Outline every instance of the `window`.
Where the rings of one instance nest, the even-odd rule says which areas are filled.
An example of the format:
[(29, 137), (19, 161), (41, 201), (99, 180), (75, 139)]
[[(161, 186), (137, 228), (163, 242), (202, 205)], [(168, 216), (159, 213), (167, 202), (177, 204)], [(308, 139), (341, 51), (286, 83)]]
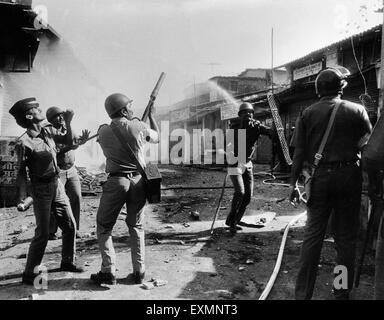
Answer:
[(230, 90), (233, 92), (237, 92), (238, 90), (238, 82), (236, 81), (231, 81), (230, 84)]

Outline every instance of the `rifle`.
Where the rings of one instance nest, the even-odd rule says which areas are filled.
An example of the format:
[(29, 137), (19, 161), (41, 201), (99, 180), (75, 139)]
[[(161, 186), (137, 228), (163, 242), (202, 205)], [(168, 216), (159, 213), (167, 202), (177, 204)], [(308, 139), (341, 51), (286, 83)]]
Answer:
[(141, 119), (141, 121), (145, 122), (147, 119), (150, 111), (153, 106), (155, 100), (157, 96), (159, 90), (163, 82), (165, 77), (165, 73), (163, 72), (162, 72), (152, 92), (150, 96), (150, 99), (145, 110)]
[[(156, 98), (160, 88), (165, 77), (165, 73), (163, 72), (162, 72), (150, 96), (150, 99), (144, 112), (142, 116), (141, 121), (145, 122), (147, 119), (150, 111), (153, 106), (154, 102)], [(91, 136), (86, 140), (85, 140), (83, 144), (92, 139), (98, 137), (99, 134), (98, 133)]]

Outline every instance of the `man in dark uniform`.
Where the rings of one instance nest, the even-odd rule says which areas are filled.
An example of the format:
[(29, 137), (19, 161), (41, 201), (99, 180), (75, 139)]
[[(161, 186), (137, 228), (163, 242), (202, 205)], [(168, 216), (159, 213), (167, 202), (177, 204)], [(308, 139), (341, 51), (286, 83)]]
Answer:
[(340, 288), (334, 288), (335, 299), (349, 299), (349, 294), (353, 284), (355, 256), (362, 186), (362, 175), (359, 161), (360, 157), (359, 141), (371, 132), (371, 125), (365, 107), (340, 98), (347, 83), (345, 78), (349, 75), (349, 71), (342, 67), (326, 69), (320, 72), (316, 79), (316, 92), (320, 98), (318, 102), (305, 109), (296, 125), (295, 140), (293, 144), (295, 150), (293, 162), (290, 196), (291, 201), (298, 202), (298, 196), (297, 181), (303, 166), (304, 162), (312, 164), (324, 134), (333, 109), (338, 102), (339, 106), (319, 164), (312, 179), (310, 196), (307, 200), (307, 220), (300, 258), (300, 268), (298, 273), (295, 291), (295, 299), (311, 299), (313, 293), (323, 240), (327, 227), (328, 219), (333, 209), (335, 239), (337, 254), (337, 264), (346, 267), (348, 279), (348, 287)]
[(127, 213), (126, 222), (129, 229), (133, 269), (133, 273), (128, 275), (128, 279), (137, 284), (142, 283), (145, 275), (145, 248), (143, 222), (146, 199), (146, 182), (139, 172), (136, 163), (121, 142), (112, 129), (113, 124), (120, 132), (122, 137), (131, 148), (142, 167), (145, 167), (144, 148), (145, 142), (158, 143), (159, 139), (158, 135), (159, 129), (153, 116), (152, 108), (149, 113), (150, 127), (145, 123), (133, 117), (132, 100), (120, 93), (115, 93), (106, 98), (105, 109), (112, 121), (110, 125), (104, 125), (99, 128), (99, 136), (98, 140), (106, 158), (106, 171), (109, 175), (107, 180), (103, 185), (103, 190), (97, 214), (97, 236), (102, 259), (101, 271), (91, 275), (91, 280), (98, 284), (116, 284), (116, 257), (112, 240), (112, 231), (122, 207), (126, 204)]
[[(27, 174), (27, 168), (31, 182), (34, 211), (36, 222), (36, 228), (34, 237), (30, 245), (25, 269), (22, 280), (24, 284), (33, 285), (35, 277), (38, 272), (38, 267), (41, 263), (49, 237), (49, 222), (52, 209), (63, 233), (61, 271), (80, 272), (84, 270), (74, 264), (75, 254), (75, 230), (76, 224), (73, 217), (68, 198), (65, 193), (64, 188), (58, 177), (59, 171), (56, 161), (56, 149), (53, 134), (49, 127), (43, 127), (41, 122), (45, 119), (35, 98), (28, 98), (18, 101), (9, 111), (20, 126), (27, 129), (27, 134), (23, 135), (17, 145), (17, 150), (19, 158), (19, 169), (17, 179), (20, 191), (19, 195), (22, 200), (26, 194)], [(73, 111), (66, 111), (65, 118), (68, 130), (68, 134), (62, 137), (62, 143), (70, 143), (72, 136), (70, 125), (73, 115)]]
[[(75, 219), (77, 228), (76, 237), (80, 238), (79, 230), (80, 226), (81, 187), (80, 179), (74, 164), (75, 162), (75, 149), (86, 141), (89, 136), (89, 130), (83, 130), (82, 135), (80, 136), (74, 136), (74, 141), (71, 145), (61, 144), (56, 140), (57, 152), (57, 163), (60, 170), (59, 176), (62, 183), (69, 198), (73, 215)], [(45, 114), (47, 119), (57, 131), (57, 135), (55, 135), (55, 139), (60, 138), (66, 134), (67, 130), (64, 117), (65, 111), (57, 107), (50, 107)], [(58, 239), (55, 234), (58, 226), (54, 216), (52, 216), (50, 227), (50, 240)]]
[[(241, 227), (237, 226), (241, 220), (250, 201), (253, 193), (254, 178), (253, 177), (253, 165), (251, 160), (253, 153), (255, 143), (260, 134), (270, 136), (271, 134), (271, 129), (253, 118), (254, 114), (254, 108), (250, 103), (245, 102), (240, 105), (238, 114), (239, 116), (239, 121), (235, 122), (231, 127), (234, 131), (234, 156), (240, 159), (237, 163), (233, 164), (228, 167), (228, 174), (229, 174), (235, 190), (232, 201), (231, 208), (225, 223), (230, 228), (230, 232), (234, 234), (237, 230), (241, 230)], [(239, 143), (245, 143), (245, 150), (246, 154), (244, 158), (245, 162), (241, 162), (241, 157), (238, 144), (239, 130), (245, 130), (245, 141)], [(227, 152), (229, 145), (230, 141), (227, 145)]]

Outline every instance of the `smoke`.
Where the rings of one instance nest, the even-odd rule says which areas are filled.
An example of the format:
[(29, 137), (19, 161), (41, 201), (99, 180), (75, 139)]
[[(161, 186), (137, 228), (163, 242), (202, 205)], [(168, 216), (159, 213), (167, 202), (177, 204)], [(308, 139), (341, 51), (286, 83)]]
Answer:
[[(34, 90), (31, 94), (37, 98), (44, 113), (50, 106), (57, 106), (63, 109), (73, 109), (75, 114), (72, 123), (72, 127), (75, 133), (81, 134), (82, 130), (87, 129), (91, 131), (91, 135), (95, 134), (101, 124), (110, 122), (104, 108), (104, 102), (107, 92), (92, 74), (80, 61), (76, 56), (69, 43), (65, 40), (61, 40), (53, 42), (43, 38), (40, 44), (39, 50), (34, 63), (33, 72), (34, 78), (30, 79), (38, 83), (33, 86)], [(76, 165), (86, 167), (93, 170), (99, 170), (105, 160), (100, 148), (95, 139), (88, 142), (76, 150)]]

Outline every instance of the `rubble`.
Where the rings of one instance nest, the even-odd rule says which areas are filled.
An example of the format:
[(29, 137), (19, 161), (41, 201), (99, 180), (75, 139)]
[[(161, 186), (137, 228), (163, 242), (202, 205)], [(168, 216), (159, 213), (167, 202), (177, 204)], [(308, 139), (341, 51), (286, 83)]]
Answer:
[(165, 280), (158, 279), (154, 280), (154, 286), (158, 287), (163, 286), (164, 286), (169, 282), (166, 280)]
[(34, 293), (29, 296), (29, 300), (38, 300), (39, 299), (39, 295), (36, 293)]
[(190, 214), (191, 217), (195, 220), (199, 220), (200, 218), (200, 213), (197, 211), (192, 211)]
[(143, 283), (142, 288), (146, 290), (150, 290), (154, 288), (155, 287), (154, 283), (150, 282), (145, 282), (147, 283)]
[(81, 190), (83, 195), (87, 195), (91, 194), (95, 195), (101, 193), (102, 191), (102, 185), (107, 179), (107, 174), (105, 173), (93, 174), (89, 173), (85, 167), (76, 167), (80, 179), (81, 185)]
[(232, 299), (234, 298), (234, 294), (231, 291), (227, 290), (215, 290), (216, 293), (218, 293), (218, 297), (220, 297), (226, 299)]

